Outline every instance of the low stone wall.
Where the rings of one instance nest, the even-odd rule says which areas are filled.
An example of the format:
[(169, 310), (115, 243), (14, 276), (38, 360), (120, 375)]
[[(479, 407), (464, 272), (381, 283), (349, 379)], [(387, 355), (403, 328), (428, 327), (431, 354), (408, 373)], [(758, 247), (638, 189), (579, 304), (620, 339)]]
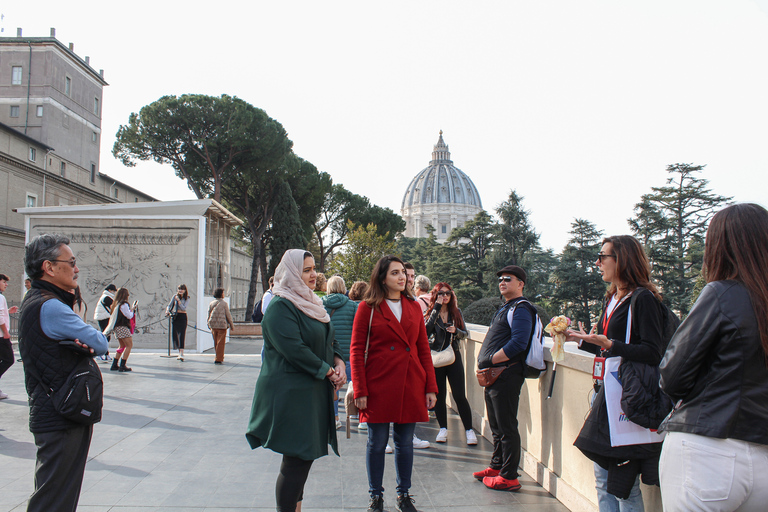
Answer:
[[(557, 365), (557, 374), (552, 398), (547, 399), (552, 373), (552, 362), (550, 353), (551, 341), (547, 338), (545, 342), (545, 357), (547, 369), (538, 380), (527, 379), (521, 391), (518, 419), (523, 451), (521, 465), (526, 472), (573, 512), (597, 512), (597, 501), (593, 465), (573, 444), (589, 411), (592, 386), (592, 356), (579, 350), (574, 343), (566, 343), (566, 358)], [(473, 411), (473, 425), (487, 439), (492, 440), (490, 429), (485, 412), (484, 391), (476, 382), (477, 355), (488, 327), (468, 324), (469, 336), (462, 348), (466, 382), (467, 396)], [(641, 485), (646, 510), (662, 510), (659, 488)]]
[(231, 329), (229, 334), (232, 336), (258, 336), (262, 335), (262, 331), (261, 324), (248, 322), (236, 322), (233, 329)]

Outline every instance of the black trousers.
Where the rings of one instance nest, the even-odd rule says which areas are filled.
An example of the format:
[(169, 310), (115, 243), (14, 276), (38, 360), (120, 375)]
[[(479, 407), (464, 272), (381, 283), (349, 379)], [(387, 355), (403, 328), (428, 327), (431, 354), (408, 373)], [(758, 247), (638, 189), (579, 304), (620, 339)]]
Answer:
[(37, 454), (34, 481), (35, 489), (29, 500), (27, 512), (76, 512), (92, 435), (92, 424), (66, 430), (33, 434), (37, 448)]
[(500, 476), (509, 479), (516, 479), (519, 475), (518, 471), (521, 445), (517, 417), (520, 393), (525, 379), (522, 373), (522, 364), (517, 364), (510, 367), (502, 373), (494, 384), (485, 388), (485, 399), (489, 422), (493, 439), (493, 452), (490, 467), (500, 471)]
[[(110, 320), (109, 318), (101, 320), (98, 320), (98, 324), (101, 331), (103, 332), (106, 328), (108, 325)], [(108, 335), (107, 338), (108, 343), (110, 342), (111, 336), (112, 335)]]
[(187, 314), (179, 312), (173, 317), (172, 326), (172, 337), (174, 349), (185, 349), (185, 337), (187, 325)]
[(465, 386), (465, 377), (463, 364), (460, 352), (454, 350), (456, 360), (450, 365), (434, 369), (438, 387), (437, 400), (434, 409), (435, 415), (440, 428), (447, 428), (447, 408), (446, 404), (447, 396), (447, 391), (446, 378), (450, 386), (464, 429), (468, 430), (472, 428), (472, 416), (471, 407), (466, 397)]
[(14, 356), (13, 352), (12, 345), (10, 338), (0, 338), (0, 377), (13, 365), (14, 361)]
[(278, 512), (295, 512), (296, 508), (298, 502), (303, 500), (303, 491), (309, 472), (314, 461), (308, 461), (295, 457), (283, 455), (280, 471), (276, 484), (276, 499)]

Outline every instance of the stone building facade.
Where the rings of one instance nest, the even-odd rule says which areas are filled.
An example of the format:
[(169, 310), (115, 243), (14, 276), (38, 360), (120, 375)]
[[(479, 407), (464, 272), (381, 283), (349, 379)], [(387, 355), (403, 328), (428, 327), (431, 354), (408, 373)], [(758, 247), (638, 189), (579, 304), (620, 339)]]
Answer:
[(415, 176), (406, 190), (401, 207), (401, 215), (406, 223), (405, 237), (424, 238), (429, 235), (426, 225), (431, 225), (439, 242), (444, 242), (449, 236), (452, 229), (463, 226), (466, 222), (473, 219), (483, 209), (478, 191), (471, 179), (453, 164), (449, 150), (440, 131), (439, 139), (434, 148), (429, 165)]

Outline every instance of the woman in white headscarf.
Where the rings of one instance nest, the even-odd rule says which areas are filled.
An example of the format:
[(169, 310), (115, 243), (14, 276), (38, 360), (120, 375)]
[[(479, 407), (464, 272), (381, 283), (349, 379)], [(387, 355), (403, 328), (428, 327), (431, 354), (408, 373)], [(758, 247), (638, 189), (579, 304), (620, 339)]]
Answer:
[(262, 446), (284, 455), (276, 485), (277, 511), (301, 511), (304, 485), (314, 460), (328, 454), (328, 444), (338, 456), (333, 406), (334, 392), (346, 383), (345, 363), (336, 340), (333, 326), (320, 298), (314, 292), (316, 281), (315, 261), (311, 253), (298, 249), (286, 251), (276, 270), (273, 290), (274, 296), (262, 321), (264, 348), (261, 371), (258, 377), (246, 437), (252, 449)]

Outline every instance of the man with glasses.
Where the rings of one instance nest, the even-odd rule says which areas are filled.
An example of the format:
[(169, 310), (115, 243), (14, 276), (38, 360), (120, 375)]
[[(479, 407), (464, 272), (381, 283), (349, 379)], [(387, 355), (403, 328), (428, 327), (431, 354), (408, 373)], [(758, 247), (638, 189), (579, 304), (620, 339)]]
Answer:
[(29, 424), (37, 449), (34, 479), (35, 489), (29, 501), (27, 512), (75, 511), (77, 506), (92, 434), (93, 426), (70, 421), (57, 412), (49, 396), (50, 390), (58, 390), (83, 357), (92, 357), (59, 345), (60, 341), (69, 340), (93, 354), (100, 355), (107, 352), (107, 340), (101, 332), (85, 323), (72, 309), (75, 297), (70, 291), (76, 288), (79, 270), (67, 238), (57, 235), (44, 234), (34, 238), (25, 248), (25, 271), (32, 281), (32, 285), (23, 302), (19, 324), (19, 347), (25, 371), (25, 382), (30, 404)]
[(533, 331), (536, 309), (522, 296), (527, 277), (524, 269), (515, 265), (509, 265), (496, 272), (499, 279), (499, 290), (505, 301), (495, 315), (488, 330), (478, 356), (478, 369), (498, 367), (503, 369), (497, 380), (485, 388), (485, 399), (493, 440), (493, 451), (490, 466), (482, 471), (476, 472), (472, 475), (492, 490), (517, 491), (522, 487), (519, 482), (520, 440), (517, 417), (520, 391), (524, 382), (524, 363)]

